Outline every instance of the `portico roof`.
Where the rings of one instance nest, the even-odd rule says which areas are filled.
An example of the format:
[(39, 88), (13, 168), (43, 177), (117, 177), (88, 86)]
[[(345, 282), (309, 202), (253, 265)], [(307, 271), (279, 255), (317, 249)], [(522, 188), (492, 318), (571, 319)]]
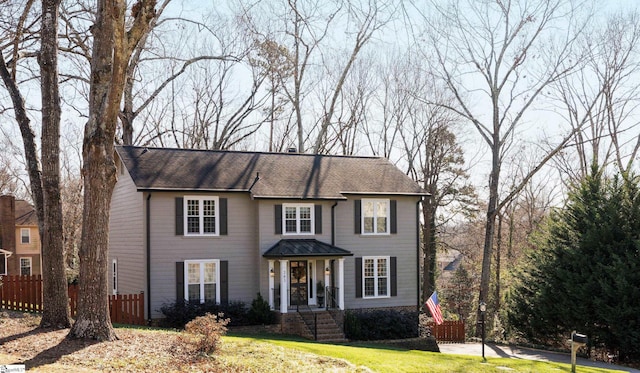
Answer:
[(317, 257), (353, 256), (353, 253), (341, 248), (313, 239), (282, 239), (263, 254), (263, 257), (270, 258), (295, 257), (306, 257), (310, 256)]

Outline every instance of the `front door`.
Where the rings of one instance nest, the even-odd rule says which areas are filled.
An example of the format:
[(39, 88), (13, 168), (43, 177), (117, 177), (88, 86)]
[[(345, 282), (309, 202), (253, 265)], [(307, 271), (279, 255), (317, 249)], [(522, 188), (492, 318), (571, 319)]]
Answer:
[(308, 261), (290, 261), (290, 305), (308, 305), (307, 262)]

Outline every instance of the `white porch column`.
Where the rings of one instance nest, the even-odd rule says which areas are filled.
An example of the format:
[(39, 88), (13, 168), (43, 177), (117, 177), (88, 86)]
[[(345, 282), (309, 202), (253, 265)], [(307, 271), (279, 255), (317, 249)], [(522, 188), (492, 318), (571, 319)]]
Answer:
[[(324, 261), (324, 265), (322, 271), (324, 274), (324, 285), (326, 290), (326, 286), (330, 286), (330, 274), (327, 270), (329, 267), (330, 269), (330, 261), (329, 259), (325, 259)], [(328, 302), (329, 300), (325, 298), (325, 302)], [(326, 298), (326, 293), (325, 296)], [(324, 303), (327, 304), (329, 303)]]
[(288, 260), (279, 260), (280, 266), (280, 313), (287, 313), (288, 309), (288, 291), (289, 287), (288, 270)]
[(274, 295), (275, 287), (275, 283), (274, 260), (268, 260), (268, 274), (269, 278), (268, 282), (269, 290), (268, 289), (269, 295), (269, 305), (271, 310), (275, 310)]
[(345, 309), (344, 300), (344, 258), (339, 258), (338, 261), (338, 306), (340, 310), (344, 310)]

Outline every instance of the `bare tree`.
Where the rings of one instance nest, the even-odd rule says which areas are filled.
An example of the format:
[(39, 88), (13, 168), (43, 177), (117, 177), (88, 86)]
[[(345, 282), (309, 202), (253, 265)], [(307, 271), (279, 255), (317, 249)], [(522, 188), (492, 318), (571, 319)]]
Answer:
[(41, 47), (38, 59), (41, 75), (42, 111), (42, 172), (44, 220), (42, 235), (43, 289), (43, 299), (44, 307), (41, 325), (47, 327), (66, 328), (70, 326), (70, 312), (68, 302), (68, 293), (64, 261), (63, 232), (63, 218), (60, 191), (60, 127), (61, 113), (58, 74), (58, 8), (61, 0), (42, 0), (42, 7)]
[(92, 339), (104, 341), (117, 339), (110, 320), (108, 302), (108, 266), (107, 262), (109, 222), (109, 207), (114, 186), (116, 182), (116, 169), (114, 157), (114, 143), (120, 105), (126, 80), (126, 68), (134, 49), (144, 34), (148, 32), (150, 23), (155, 13), (155, 0), (139, 0), (131, 8), (132, 22), (127, 30), (125, 24), (126, 1), (122, 0), (99, 0), (95, 23), (92, 29), (94, 37), (91, 62), (91, 81), (89, 101), (89, 118), (85, 128), (83, 146), (83, 164), (84, 190), (83, 225), (80, 251), (79, 295), (76, 320), (68, 335), (73, 338)]
[(625, 15), (617, 14), (610, 16), (603, 25), (598, 24), (581, 39), (584, 49), (590, 51), (585, 57), (586, 62), (583, 69), (558, 83), (552, 92), (559, 98), (559, 109), (564, 111), (568, 122), (575, 128), (582, 127), (575, 135), (574, 145), (571, 152), (562, 152), (556, 159), (556, 165), (565, 176), (564, 180), (569, 183), (578, 181), (590, 173), (593, 165), (605, 169), (613, 165), (624, 174), (630, 172), (640, 149), (639, 123), (637, 116), (639, 110), (640, 94), (636, 82), (640, 75), (640, 61), (638, 54), (640, 43), (640, 27), (638, 23), (638, 13), (634, 12)]
[[(461, 116), (476, 129), (491, 152), (491, 166), (485, 230), (479, 302), (487, 302), (489, 290), (492, 258), (497, 215), (501, 208), (519, 192), (534, 174), (571, 140), (570, 134), (563, 138), (529, 171), (522, 181), (500, 201), (499, 190), (503, 160), (510, 150), (527, 118), (533, 104), (539, 101), (544, 90), (576, 69), (582, 57), (573, 50), (578, 35), (585, 25), (578, 17), (578, 11), (571, 2), (561, 0), (525, 2), (496, 1), (485, 2), (468, 1), (451, 3), (447, 6), (433, 5), (432, 10), (440, 19), (436, 20), (423, 13), (420, 19), (424, 21), (428, 48), (426, 57), (433, 55), (432, 73), (444, 82), (455, 98), (454, 104), (442, 106)], [(484, 105), (474, 105), (475, 100), (484, 100)]]
[[(303, 120), (305, 113), (303, 104), (307, 95), (313, 84), (308, 70), (313, 68), (314, 57), (321, 53), (322, 44), (333, 26), (338, 13), (342, 11), (342, 5), (337, 1), (332, 1), (321, 3), (315, 0), (287, 0), (284, 6), (268, 1), (255, 4), (244, 4), (244, 19), (247, 28), (259, 38), (271, 40), (288, 49), (290, 54), (290, 61), (292, 68), (292, 81), (281, 82), (281, 86), (292, 107), (297, 134), (297, 147), (299, 152), (304, 152), (306, 136)], [(274, 19), (280, 24), (273, 30)], [(288, 79), (290, 76), (282, 76)]]
[(268, 148), (270, 152), (276, 150), (274, 146), (276, 142), (275, 135), (275, 130), (276, 116), (282, 113), (283, 109), (282, 100), (279, 100), (279, 91), (282, 87), (283, 83), (289, 80), (292, 75), (293, 68), (291, 56), (287, 48), (266, 37), (263, 41), (258, 39), (254, 41), (254, 56), (249, 56), (249, 63), (262, 72), (268, 81), (270, 98), (269, 119), (270, 126), (269, 135), (269, 144)]
[(344, 84), (364, 46), (370, 41), (372, 37), (384, 27), (393, 18), (395, 11), (388, 2), (373, 0), (364, 4), (354, 1), (349, 3), (348, 10), (349, 24), (353, 23), (355, 27), (354, 31), (346, 31), (355, 34), (352, 47), (347, 59), (342, 68), (328, 70), (326, 76), (333, 76), (332, 71), (338, 71), (339, 73), (335, 81), (330, 94), (325, 103), (324, 107), (324, 111), (313, 150), (317, 154), (327, 152), (327, 133), (331, 125), (341, 97)]
[[(0, 51), (0, 74), (12, 100), (14, 112), (22, 135), (25, 157), (30, 183), (31, 194), (38, 219), (40, 236), (42, 240), (43, 276), (43, 300), (44, 306), (41, 327), (56, 327), (65, 328), (70, 326), (66, 279), (64, 272), (62, 221), (59, 178), (60, 168), (59, 158), (60, 154), (59, 136), (60, 132), (60, 102), (58, 86), (57, 39), (59, 0), (42, 0), (42, 16), (38, 17), (33, 14), (34, 1), (29, 0), (24, 3), (14, 27), (11, 42), (3, 45), (6, 49)], [(30, 55), (37, 56), (40, 69), (40, 84), (42, 103), (42, 130), (41, 134), (42, 154), (42, 165), (39, 160), (34, 131), (29, 118), (25, 101), (20, 91), (18, 76), (19, 61)], [(39, 52), (31, 54), (24, 51), (31, 47), (36, 47), (36, 40), (39, 40)], [(40, 20), (39, 39), (35, 37), (35, 28), (37, 24), (35, 20)], [(4, 61), (5, 50), (9, 51), (10, 60)]]

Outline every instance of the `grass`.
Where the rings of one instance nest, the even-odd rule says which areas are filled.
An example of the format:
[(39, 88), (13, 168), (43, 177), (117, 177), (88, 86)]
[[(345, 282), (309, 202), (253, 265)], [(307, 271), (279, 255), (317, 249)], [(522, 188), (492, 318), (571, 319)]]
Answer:
[[(139, 372), (175, 371), (186, 372), (502, 372), (570, 372), (570, 365), (517, 359), (489, 358), (485, 363), (480, 357), (435, 353), (397, 348), (380, 344), (353, 343), (336, 345), (320, 343), (289, 336), (234, 334), (223, 337), (220, 349), (210, 356), (198, 358), (188, 354), (180, 340), (181, 332), (160, 329), (117, 325), (118, 342), (94, 343), (65, 339), (68, 330), (38, 330), (39, 316), (27, 314), (0, 314), (0, 365), (25, 363), (29, 371), (50, 373), (65, 372), (118, 372), (122, 371)], [(578, 373), (601, 373), (617, 371), (579, 366)]]
[[(275, 336), (227, 336), (224, 340), (237, 341), (250, 339), (280, 346), (286, 348), (333, 358), (342, 359), (349, 362), (359, 369), (369, 369), (375, 372), (501, 372), (505, 371), (514, 372), (554, 372), (571, 372), (570, 364), (554, 363), (519, 359), (499, 358), (488, 358), (484, 363), (481, 357), (445, 354), (387, 347), (376, 344), (354, 343), (343, 345), (324, 344), (301, 340), (295, 338)], [(578, 372), (585, 373), (619, 372), (621, 371), (579, 366)]]

